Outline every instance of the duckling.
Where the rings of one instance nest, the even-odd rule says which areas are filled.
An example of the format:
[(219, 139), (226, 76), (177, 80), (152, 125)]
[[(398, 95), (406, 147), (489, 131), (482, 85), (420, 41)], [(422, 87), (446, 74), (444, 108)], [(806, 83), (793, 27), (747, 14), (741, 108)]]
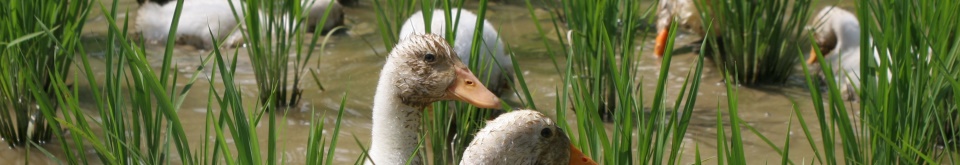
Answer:
[[(237, 30), (240, 23), (235, 16), (230, 4), (240, 6), (241, 0), (185, 0), (183, 4), (181, 15), (176, 34), (176, 38), (178, 42), (194, 46), (201, 49), (209, 49), (213, 47), (212, 36), (222, 40), (225, 45), (232, 46), (238, 45), (242, 42), (243, 38), (242, 34)], [(136, 24), (140, 32), (140, 36), (146, 41), (153, 44), (166, 42), (171, 26), (171, 21), (173, 18), (176, 7), (176, 2), (171, 0), (138, 0), (140, 7), (137, 12)], [(243, 12), (237, 12), (238, 17), (243, 17)]]
[(432, 34), (409, 35), (398, 43), (389, 54), (380, 76), (374, 97), (373, 112), (372, 143), (369, 149), (370, 160), (365, 164), (404, 164), (408, 162), (412, 164), (423, 164), (417, 156), (411, 157), (419, 146), (420, 124), (424, 107), (434, 102), (444, 100), (456, 100), (463, 101), (482, 108), (495, 108), (500, 106), (500, 100), (482, 84), (460, 60), (455, 52), (442, 37)]
[(529, 110), (517, 110), (502, 115), (491, 121), (479, 132), (464, 152), (460, 165), (501, 164), (533, 165), (542, 164), (597, 164), (570, 143), (569, 137), (550, 119), (540, 112)]

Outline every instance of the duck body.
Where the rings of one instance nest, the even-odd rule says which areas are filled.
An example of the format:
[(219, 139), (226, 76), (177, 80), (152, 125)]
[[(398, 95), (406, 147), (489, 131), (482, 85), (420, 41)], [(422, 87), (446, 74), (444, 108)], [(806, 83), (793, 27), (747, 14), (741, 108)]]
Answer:
[[(658, 33), (656, 39), (654, 56), (658, 57), (662, 57), (666, 44), (666, 40), (668, 36), (671, 23), (676, 23), (679, 29), (683, 31), (694, 33), (702, 37), (707, 35), (699, 10), (693, 0), (661, 0), (658, 4), (656, 27), (658, 29)], [(720, 30), (718, 25), (713, 25), (713, 34), (719, 34)]]
[[(239, 30), (244, 28), (242, 20), (245, 13), (242, 9), (238, 8), (235, 16), (231, 4), (238, 7), (243, 2), (239, 0), (185, 0), (183, 5), (176, 35), (177, 42), (193, 46), (202, 49), (209, 49), (215, 46), (211, 37), (215, 37), (227, 46), (234, 47), (243, 43), (243, 35)], [(166, 42), (171, 27), (171, 23), (176, 9), (176, 1), (170, 0), (138, 0), (141, 6), (138, 10), (138, 17), (136, 21), (142, 37), (148, 42), (153, 44)], [(308, 32), (313, 32), (317, 27), (328, 9), (330, 15), (320, 28), (321, 32), (326, 32), (338, 26), (343, 25), (344, 15), (342, 8), (339, 4), (330, 0), (304, 0), (303, 3), (308, 11), (305, 24)], [(267, 14), (258, 13), (265, 21)], [(289, 17), (285, 13), (284, 17)]]
[[(179, 20), (176, 35), (178, 42), (194, 46), (201, 49), (208, 49), (213, 47), (212, 37), (216, 37), (222, 41), (227, 45), (237, 45), (242, 41), (243, 37), (241, 33), (237, 30), (240, 23), (234, 15), (230, 3), (239, 6), (242, 1), (236, 0), (184, 0), (180, 20)], [(176, 1), (139, 1), (141, 5), (137, 12), (138, 16), (136, 20), (137, 26), (141, 33), (141, 37), (149, 43), (159, 43), (166, 42), (171, 26), (171, 21), (173, 18), (176, 8)], [(243, 17), (243, 12), (237, 12), (239, 17)]]
[[(487, 87), (496, 94), (501, 95), (509, 85), (514, 74), (512, 61), (508, 55), (504, 52), (504, 45), (499, 36), (495, 28), (486, 20), (482, 20), (483, 26), (481, 38), (483, 42), (480, 46), (479, 51), (479, 70), (474, 72)], [(452, 44), (453, 48), (463, 63), (470, 64), (470, 59), (473, 42), (473, 36), (476, 30), (476, 24), (479, 18), (474, 13), (461, 9), (451, 9), (450, 13), (451, 23), (454, 27), (447, 27), (445, 23), (445, 11), (441, 9), (432, 10), (433, 14), (430, 22), (431, 28), (431, 33), (444, 36), (447, 31), (451, 30), (455, 30), (454, 41)], [(402, 40), (412, 35), (426, 33), (425, 23), (423, 16), (423, 11), (412, 14), (403, 25), (400, 31), (399, 38)]]
[[(661, 0), (658, 4), (658, 10), (656, 28), (664, 30), (669, 28), (671, 22), (677, 23), (679, 28), (688, 32), (694, 33), (703, 36), (707, 33), (704, 30), (701, 16), (697, 7), (693, 0)], [(678, 20), (673, 21), (674, 17)]]
[(499, 99), (488, 90), (479, 81), (459, 59), (444, 39), (437, 35), (427, 34), (425, 35), (412, 35), (397, 44), (388, 56), (380, 77), (374, 98), (373, 111), (372, 143), (369, 150), (370, 160), (365, 164), (405, 164), (409, 162), (413, 164), (423, 164), (419, 157), (413, 155), (419, 144), (420, 124), (424, 107), (436, 101), (445, 100), (457, 100), (464, 101), (478, 107), (491, 108), (499, 106)]
[[(850, 12), (834, 6), (827, 6), (820, 10), (813, 20), (815, 42), (819, 47), (824, 58), (821, 65), (825, 64), (830, 65), (833, 71), (834, 79), (839, 85), (841, 94), (845, 100), (856, 100), (857, 93), (854, 91), (860, 87), (860, 48), (860, 27), (859, 22), (855, 15)], [(811, 50), (810, 58), (807, 61), (808, 64), (815, 64), (818, 60), (814, 51)], [(822, 70), (818, 68), (814, 71), (822, 73)], [(827, 78), (822, 74), (820, 74), (821, 78)]]
[[(336, 1), (328, 0), (303, 0), (304, 5), (310, 5), (305, 9), (309, 10), (307, 17), (306, 23), (306, 27), (308, 32), (314, 32), (317, 28), (317, 26), (323, 26), (319, 28), (320, 32), (325, 33), (331, 30), (336, 27), (344, 24), (344, 17), (343, 8), (341, 4)], [(322, 20), (325, 13), (327, 13), (327, 10), (330, 10), (329, 15), (326, 21), (321, 24), (320, 23)]]
[(477, 134), (464, 153), (461, 165), (506, 164), (528, 165), (547, 164), (596, 164), (572, 145), (563, 130), (556, 126), (555, 122), (540, 112), (529, 110), (517, 110), (502, 115), (491, 121), (481, 130)]

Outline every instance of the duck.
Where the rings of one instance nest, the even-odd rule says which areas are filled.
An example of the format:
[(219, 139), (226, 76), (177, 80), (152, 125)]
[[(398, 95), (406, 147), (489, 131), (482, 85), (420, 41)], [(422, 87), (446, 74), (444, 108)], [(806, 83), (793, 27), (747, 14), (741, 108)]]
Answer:
[[(242, 21), (245, 13), (238, 7), (235, 18), (232, 5), (239, 7), (243, 2), (239, 0), (184, 0), (176, 36), (178, 42), (201, 49), (208, 50), (215, 46), (211, 37), (217, 37), (226, 47), (235, 47), (241, 45), (244, 40), (241, 30), (245, 28)], [(166, 42), (176, 7), (176, 0), (137, 0), (140, 5), (136, 22), (143, 39), (149, 43), (154, 44)], [(342, 8), (337, 2), (329, 0), (306, 0), (301, 3), (307, 7), (310, 13), (306, 13), (306, 27), (308, 32), (314, 32), (329, 7), (331, 14), (319, 29), (324, 33), (338, 26), (343, 25), (344, 15)], [(258, 13), (262, 17), (267, 18), (266, 14)]]
[[(668, 37), (670, 25), (673, 23), (677, 23), (679, 29), (683, 31), (695, 33), (701, 37), (707, 36), (699, 10), (694, 2), (696, 0), (660, 0), (658, 4), (658, 9), (656, 17), (656, 27), (658, 31), (655, 39), (654, 56), (658, 58), (662, 58), (666, 45), (666, 41)], [(712, 30), (715, 34), (719, 34), (720, 26), (714, 25)], [(707, 1), (708, 5), (711, 1)]]
[(502, 115), (491, 121), (487, 122), (486, 126), (480, 130), (465, 151), (460, 165), (508, 164), (527, 165), (546, 164), (596, 165), (597, 163), (583, 154), (580, 150), (573, 146), (566, 134), (547, 116), (535, 110), (516, 110)]
[[(860, 38), (860, 25), (858, 19), (853, 13), (835, 6), (826, 6), (820, 10), (816, 16), (812, 18), (811, 25), (816, 46), (818, 46), (823, 57), (823, 61), (820, 65), (827, 64), (831, 66), (835, 80), (838, 84), (840, 93), (844, 100), (852, 101), (857, 99), (855, 89), (859, 89), (860, 85), (860, 48), (861, 43)], [(817, 64), (822, 60), (817, 57), (815, 49), (811, 48), (809, 57), (806, 61), (807, 64)], [(820, 72), (820, 77), (825, 78), (820, 67), (816, 67), (813, 72)]]
[(396, 44), (389, 54), (382, 69), (374, 97), (373, 109), (372, 142), (368, 151), (370, 159), (364, 164), (404, 164), (408, 162), (412, 164), (423, 164), (419, 156), (412, 156), (419, 146), (420, 124), (425, 107), (436, 101), (449, 100), (463, 101), (481, 108), (495, 108), (500, 106), (500, 99), (486, 88), (460, 60), (455, 52), (443, 37), (433, 34), (418, 34), (408, 36)]
[[(305, 5), (309, 5), (308, 9), (310, 13), (307, 13), (306, 24), (307, 32), (315, 32), (317, 29), (317, 25), (322, 25), (319, 29), (321, 33), (326, 33), (336, 27), (344, 24), (344, 15), (343, 8), (339, 1), (327, 0), (304, 0), (303, 3)], [(319, 24), (322, 20), (324, 15), (329, 8), (329, 15), (326, 21), (321, 24)]]
[[(483, 19), (482, 34), (482, 41), (479, 52), (479, 71), (474, 71), (483, 83), (488, 85), (488, 89), (498, 95), (506, 94), (514, 75), (513, 64), (509, 55), (504, 52), (505, 47), (499, 36), (496, 29), (487, 20)], [(466, 10), (457, 8), (451, 8), (449, 17), (455, 29), (447, 27), (445, 23), (445, 10), (441, 9), (434, 9), (430, 25), (431, 33), (443, 36), (449, 30), (456, 30), (452, 44), (455, 51), (461, 60), (466, 64), (470, 64), (470, 59), (473, 42), (473, 35), (476, 30), (476, 24), (479, 19), (476, 14)], [(426, 33), (423, 11), (418, 11), (410, 16), (402, 26), (399, 35), (399, 39), (403, 39), (413, 35), (422, 34)]]
[[(215, 46), (212, 41), (213, 36), (223, 41), (223, 44), (232, 46), (239, 45), (243, 40), (243, 36), (238, 30), (241, 23), (234, 14), (231, 4), (239, 6), (241, 2), (240, 0), (184, 0), (176, 34), (176, 38), (178, 42), (196, 47), (200, 49), (209, 49)], [(165, 43), (170, 30), (171, 24), (176, 8), (176, 1), (172, 0), (137, 0), (140, 6), (137, 12), (136, 25), (140, 32), (141, 38), (147, 42), (152, 44)], [(237, 17), (243, 17), (243, 12), (237, 12)]]
[[(473, 12), (458, 8), (451, 8), (449, 16), (444, 9), (434, 9), (429, 23), (424, 20), (424, 12), (431, 12), (431, 10), (422, 10), (410, 15), (401, 27), (398, 38), (402, 40), (410, 36), (428, 33), (426, 29), (426, 23), (430, 24), (431, 29), (429, 33), (447, 37), (455, 37), (451, 44), (459, 59), (466, 64), (470, 65), (474, 34), (477, 30), (482, 30), (481, 37), (483, 42), (479, 43), (478, 62), (479, 70), (473, 70), (482, 83), (497, 96), (507, 96), (510, 84), (514, 75), (512, 60), (504, 51), (504, 45), (494, 27), (487, 20), (478, 18)], [(460, 123), (474, 121), (478, 122), (494, 118), (505, 111), (495, 108), (482, 111), (490, 113), (483, 113), (472, 118), (454, 118), (449, 122)], [(454, 138), (463, 138), (468, 142), (472, 136), (458, 136), (459, 127), (449, 127), (447, 138), (451, 143)], [(453, 110), (452, 116), (467, 111), (458, 109), (456, 104), (448, 103), (448, 109)], [(482, 29), (476, 29), (478, 20), (483, 22)], [(451, 18), (451, 26), (446, 25), (446, 18)], [(446, 32), (454, 30), (453, 36), (446, 36)], [(452, 142), (451, 146), (456, 146)]]

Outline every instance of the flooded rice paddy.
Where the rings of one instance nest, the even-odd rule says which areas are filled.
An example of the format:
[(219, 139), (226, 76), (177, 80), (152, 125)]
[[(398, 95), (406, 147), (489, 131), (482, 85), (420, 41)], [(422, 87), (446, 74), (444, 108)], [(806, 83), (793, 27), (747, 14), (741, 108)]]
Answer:
[[(319, 74), (324, 91), (310, 81), (306, 81), (303, 98), (299, 106), (285, 111), (286, 126), (280, 135), (284, 162), (301, 165), (305, 158), (307, 139), (312, 118), (327, 114), (324, 122), (332, 126), (342, 97), (346, 96), (345, 112), (342, 125), (341, 139), (337, 145), (335, 164), (349, 164), (354, 162), (361, 153), (360, 147), (352, 140), (354, 136), (365, 144), (369, 144), (374, 90), (389, 46), (382, 43), (376, 28), (374, 7), (372, 1), (361, 1), (359, 6), (345, 8), (347, 33), (332, 36), (325, 51), (316, 53), (321, 57), (309, 62)], [(561, 76), (556, 70), (543, 43), (545, 39), (556, 48), (561, 43), (555, 38), (541, 38), (534, 27), (537, 22), (544, 24), (550, 34), (559, 30), (551, 28), (550, 11), (536, 10), (539, 20), (533, 20), (523, 1), (507, 1), (488, 4), (487, 19), (496, 27), (516, 58), (537, 106), (547, 114), (553, 114), (558, 94), (556, 90), (561, 83)], [(738, 87), (741, 118), (747, 123), (779, 146), (787, 138), (791, 138), (790, 157), (793, 161), (814, 160), (813, 154), (793, 114), (792, 107), (796, 104), (806, 118), (806, 123), (816, 123), (815, 114), (811, 111), (809, 94), (803, 84), (802, 75), (797, 74), (784, 86)], [(717, 112), (726, 113), (726, 92), (720, 75), (711, 62), (704, 66), (703, 80), (690, 126), (685, 137), (683, 165), (693, 163), (694, 151), (697, 146), (707, 164), (715, 164)], [(207, 108), (208, 88), (223, 89), (216, 79), (212, 84), (202, 79), (194, 85), (179, 114), (192, 145), (198, 146), (204, 137)], [(88, 53), (94, 55), (92, 66), (102, 78), (106, 71), (102, 57), (106, 26), (106, 20), (95, 6), (88, 21), (84, 35)], [(659, 60), (652, 56), (653, 38), (651, 33), (641, 33), (650, 36), (638, 42), (639, 74), (643, 96), (653, 96), (660, 65)], [(675, 98), (696, 60), (696, 54), (681, 50), (682, 54), (674, 56), (668, 77), (667, 98)], [(743, 135), (748, 162), (755, 164), (779, 162), (781, 156), (754, 134), (745, 131)], [(200, 65), (200, 61), (208, 52), (181, 45), (174, 52), (181, 87)], [(236, 80), (246, 99), (253, 106), (257, 91), (252, 66), (241, 48)], [(0, 162), (22, 164), (28, 161), (32, 164), (57, 164), (55, 160), (33, 150), (25, 158), (26, 150), (0, 147)], [(148, 46), (148, 55), (156, 67), (160, 66), (163, 51), (161, 46)], [(132, 0), (122, 0), (121, 6), (133, 14), (138, 4)], [(678, 40), (682, 44), (696, 41), (696, 36), (680, 34)], [(60, 154), (59, 144), (44, 144), (45, 148), (55, 155)], [(81, 92), (93, 85), (78, 80), (75, 85)], [(814, 9), (838, 2), (822, 1)], [(472, 10), (477, 8), (476, 2), (468, 2), (466, 8)], [(811, 125), (810, 131), (819, 131), (818, 125)], [(267, 127), (261, 127), (261, 136), (265, 137)], [(96, 114), (90, 102), (87, 106), (92, 114)], [(644, 97), (646, 106), (653, 97)], [(86, 156), (96, 158), (91, 149)], [(786, 128), (791, 119), (794, 124), (792, 128)], [(328, 126), (325, 131), (332, 134), (332, 128)], [(132, 14), (125, 17), (137, 17)], [(813, 132), (816, 137), (820, 132)], [(655, 2), (644, 2), (650, 5)], [(199, 74), (210, 74), (206, 71)]]

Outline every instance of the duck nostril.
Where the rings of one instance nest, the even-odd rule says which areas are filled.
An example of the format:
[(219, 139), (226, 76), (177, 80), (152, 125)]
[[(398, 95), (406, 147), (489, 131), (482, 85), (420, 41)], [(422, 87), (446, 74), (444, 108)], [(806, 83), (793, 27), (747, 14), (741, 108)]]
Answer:
[(474, 85), (474, 82), (472, 81), (468, 81), (470, 80), (466, 81), (467, 86), (468, 85), (472, 85), (470, 86)]

